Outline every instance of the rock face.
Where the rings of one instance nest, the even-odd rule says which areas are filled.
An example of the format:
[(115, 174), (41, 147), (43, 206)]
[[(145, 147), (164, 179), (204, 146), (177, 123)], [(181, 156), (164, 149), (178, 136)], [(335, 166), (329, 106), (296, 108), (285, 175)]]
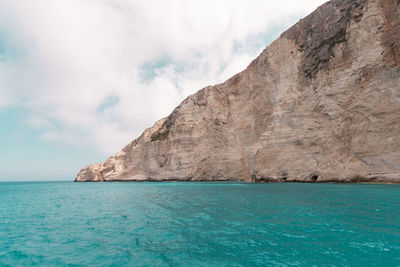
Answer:
[(284, 33), (268, 47), (243, 71), (221, 84), (204, 88), (186, 99), (167, 117), (159, 121), (121, 151), (103, 163), (86, 166), (77, 176), (76, 181), (153, 181), (174, 180), (185, 181), (208, 180), (276, 181), (343, 182), (400, 182), (400, 0), (333, 0), (323, 5)]

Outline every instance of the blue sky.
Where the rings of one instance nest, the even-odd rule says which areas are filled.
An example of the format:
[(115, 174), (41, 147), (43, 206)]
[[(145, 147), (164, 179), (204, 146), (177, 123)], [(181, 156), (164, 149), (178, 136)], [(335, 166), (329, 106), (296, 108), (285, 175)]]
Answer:
[(63, 142), (53, 142), (43, 141), (41, 137), (43, 133), (41, 129), (35, 129), (27, 125), (24, 119), (29, 111), (19, 108), (5, 108), (0, 111), (0, 122), (2, 126), (0, 133), (0, 145), (1, 149), (0, 158), (0, 165), (1, 173), (0, 180), (16, 181), (17, 180), (46, 180), (61, 179), (70, 180), (78, 169), (92, 162), (98, 162), (104, 159), (104, 155), (93, 148), (89, 146), (76, 146)]
[(146, 1), (124, 0), (66, 0), (50, 1), (0, 0), (0, 180), (73, 180), (81, 168), (90, 163), (102, 161), (114, 154), (157, 120), (167, 115), (187, 96), (206, 86), (222, 82), (243, 69), (272, 41), (278, 37), (281, 32), (320, 5), (325, 0), (307, 0), (303, 1), (287, 0), (276, 1), (260, 0), (245, 1), (239, 0), (202, 1), (182, 0), (156, 0)]

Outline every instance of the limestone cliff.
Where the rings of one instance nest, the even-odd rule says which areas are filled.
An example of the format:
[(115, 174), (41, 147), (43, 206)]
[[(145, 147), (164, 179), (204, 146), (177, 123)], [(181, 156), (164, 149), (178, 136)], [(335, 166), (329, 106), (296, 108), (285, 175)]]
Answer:
[(143, 181), (180, 180), (185, 181), (214, 180), (274, 181), (400, 182), (400, 0), (331, 0), (285, 32), (267, 48), (243, 71), (221, 84), (204, 88), (186, 99), (167, 117), (159, 121), (121, 151), (103, 163), (86, 166), (78, 175), (75, 181)]

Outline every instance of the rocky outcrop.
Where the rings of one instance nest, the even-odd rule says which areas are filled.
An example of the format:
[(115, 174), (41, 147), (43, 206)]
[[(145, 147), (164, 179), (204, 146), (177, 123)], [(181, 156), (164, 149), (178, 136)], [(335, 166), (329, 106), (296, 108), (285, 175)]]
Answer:
[(84, 168), (77, 176), (76, 181), (157, 181), (236, 180), (262, 182), (282, 181), (335, 182), (400, 182), (400, 0), (333, 0), (323, 5), (284, 33), (268, 47), (243, 71), (221, 84), (204, 88), (186, 99), (166, 118), (159, 121), (121, 151), (101, 164), (94, 164)]

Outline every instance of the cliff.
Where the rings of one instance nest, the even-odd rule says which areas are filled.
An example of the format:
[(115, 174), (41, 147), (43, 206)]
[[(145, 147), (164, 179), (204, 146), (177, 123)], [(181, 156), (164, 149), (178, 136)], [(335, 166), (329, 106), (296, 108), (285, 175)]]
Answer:
[(243, 71), (221, 84), (204, 88), (187, 98), (166, 118), (160, 120), (117, 154), (100, 164), (92, 164), (81, 170), (75, 181), (152, 181), (173, 180), (186, 181), (209, 180), (272, 181), (347, 182), (400, 182), (400, 0), (332, 0), (323, 5), (285, 32), (269, 46)]

